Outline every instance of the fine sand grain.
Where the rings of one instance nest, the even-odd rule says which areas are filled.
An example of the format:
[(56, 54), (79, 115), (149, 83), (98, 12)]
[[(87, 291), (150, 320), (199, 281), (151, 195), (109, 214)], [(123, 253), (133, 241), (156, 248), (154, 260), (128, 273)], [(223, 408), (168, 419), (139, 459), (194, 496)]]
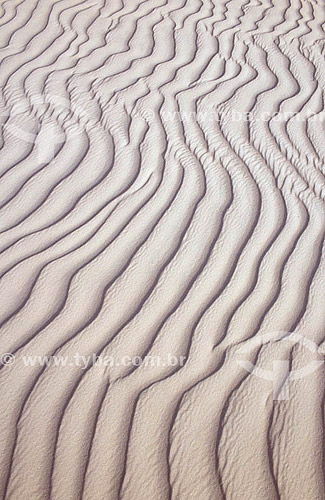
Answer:
[(0, 356), (1, 429), (0, 434), (0, 500), (325, 500), (324, 482), (325, 196), (325, 5), (324, 0), (1, 0), (0, 7)]

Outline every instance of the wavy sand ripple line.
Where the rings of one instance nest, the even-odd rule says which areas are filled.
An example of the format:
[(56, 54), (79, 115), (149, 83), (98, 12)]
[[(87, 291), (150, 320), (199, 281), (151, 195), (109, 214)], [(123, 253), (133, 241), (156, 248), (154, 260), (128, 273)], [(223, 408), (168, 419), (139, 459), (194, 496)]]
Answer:
[(0, 6), (0, 299), (0, 396), (2, 400), (0, 478), (1, 500), (108, 500), (255, 500), (319, 500), (324, 497), (324, 385), (323, 381), (325, 193), (324, 98), (325, 0), (50, 0), (4, 0)]

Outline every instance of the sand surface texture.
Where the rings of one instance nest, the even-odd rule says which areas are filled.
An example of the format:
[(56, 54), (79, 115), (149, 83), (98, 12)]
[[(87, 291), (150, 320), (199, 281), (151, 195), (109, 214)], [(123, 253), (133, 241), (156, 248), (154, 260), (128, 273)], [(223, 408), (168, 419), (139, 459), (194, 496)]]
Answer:
[(325, 0), (3, 0), (0, 5), (0, 177), (0, 355), (1, 430), (0, 435), (0, 500), (325, 500), (324, 473), (325, 233), (325, 113), (324, 108)]

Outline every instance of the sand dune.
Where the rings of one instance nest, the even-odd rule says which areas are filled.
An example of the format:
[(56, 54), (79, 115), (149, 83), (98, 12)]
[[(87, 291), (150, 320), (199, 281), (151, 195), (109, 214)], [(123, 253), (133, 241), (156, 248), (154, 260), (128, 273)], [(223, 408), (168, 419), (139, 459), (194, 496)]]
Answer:
[(4, 0), (0, 6), (1, 80), (0, 231), (1, 356), (0, 375), (1, 421), (0, 498), (4, 500), (168, 500), (324, 500), (324, 424), (325, 174), (324, 108), (325, 0)]

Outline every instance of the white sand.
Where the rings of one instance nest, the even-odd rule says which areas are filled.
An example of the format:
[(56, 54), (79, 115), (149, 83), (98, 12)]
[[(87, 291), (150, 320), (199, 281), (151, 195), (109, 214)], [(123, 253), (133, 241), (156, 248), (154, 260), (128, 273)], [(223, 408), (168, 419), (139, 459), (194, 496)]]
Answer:
[(1, 120), (0, 191), (0, 355), (1, 432), (0, 437), (0, 500), (324, 500), (324, 299), (325, 177), (324, 102), (325, 0), (2, 0), (0, 7), (0, 116)]

